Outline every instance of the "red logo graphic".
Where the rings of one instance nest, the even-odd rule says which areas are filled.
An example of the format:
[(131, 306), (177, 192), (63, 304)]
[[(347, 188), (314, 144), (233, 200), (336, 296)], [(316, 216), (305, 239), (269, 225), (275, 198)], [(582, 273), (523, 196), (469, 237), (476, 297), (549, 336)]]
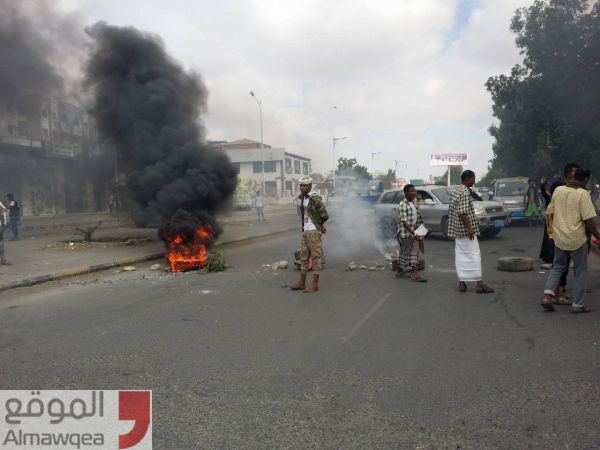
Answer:
[(151, 410), (150, 405), (150, 391), (119, 391), (119, 420), (134, 420), (135, 423), (132, 429), (126, 434), (119, 436), (119, 449), (126, 449), (134, 446), (141, 442), (148, 430), (150, 419)]

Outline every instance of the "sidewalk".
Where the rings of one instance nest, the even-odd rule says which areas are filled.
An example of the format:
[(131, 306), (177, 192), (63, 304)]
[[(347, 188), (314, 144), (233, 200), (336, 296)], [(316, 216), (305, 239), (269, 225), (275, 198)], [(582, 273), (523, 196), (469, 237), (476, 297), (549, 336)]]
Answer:
[[(69, 217), (58, 223), (51, 223), (51, 217), (44, 220), (51, 225), (44, 229), (42, 224), (38, 235), (31, 236), (35, 229), (30, 228), (24, 238), (18, 241), (5, 240), (5, 255), (11, 266), (0, 266), (0, 291), (46, 282), (120, 266), (132, 265), (144, 261), (164, 258), (164, 244), (158, 239), (156, 229), (142, 229), (129, 226), (119, 226), (119, 218), (106, 227), (102, 226), (94, 235), (94, 239), (120, 239), (119, 243), (97, 242), (92, 245), (69, 245), (69, 241), (80, 239), (73, 231), (72, 223), (82, 226), (95, 224), (102, 219), (102, 214), (87, 214), (93, 220), (84, 220), (80, 217)], [(289, 207), (273, 207), (265, 212), (267, 220), (263, 222), (257, 222), (255, 212), (237, 212), (219, 219), (224, 228), (224, 232), (218, 240), (216, 246), (299, 229), (299, 220), (295, 210)], [(5, 233), (6, 240), (11, 236), (8, 229)], [(125, 244), (126, 239), (130, 239), (129, 245)], [(60, 240), (62, 244), (54, 245)]]

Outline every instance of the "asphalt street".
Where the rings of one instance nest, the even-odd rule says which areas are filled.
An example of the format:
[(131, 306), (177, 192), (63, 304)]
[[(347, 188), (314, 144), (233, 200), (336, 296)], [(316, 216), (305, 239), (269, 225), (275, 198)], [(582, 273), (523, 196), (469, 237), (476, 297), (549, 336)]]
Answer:
[[(541, 228), (511, 227), (495, 238), (481, 241), (485, 280), (496, 289), (496, 294), (478, 295), (471, 284), (467, 293), (459, 293), (453, 266), (453, 242), (434, 237), (426, 240), (427, 284), (394, 278), (388, 269), (346, 271), (349, 260), (369, 266), (385, 262), (381, 247), (354, 230), (352, 222), (333, 224), (325, 238), (326, 263), (318, 294), (306, 294), (288, 290), (298, 273), (295, 269), (275, 270), (265, 266), (281, 259), (290, 260), (300, 241), (297, 232), (225, 247), (229, 270), (215, 274), (150, 272), (150, 263), (138, 266), (136, 272), (105, 272), (0, 294), (0, 386), (4, 389), (153, 389), (153, 446), (160, 449), (239, 448), (507, 448), (598, 448), (600, 444), (600, 330), (599, 276), (591, 276), (589, 302), (598, 312), (574, 316), (566, 306), (548, 314), (539, 306), (546, 274), (539, 271), (508, 273), (495, 270), (497, 256), (538, 256)], [(599, 263), (589, 269), (597, 274)]]

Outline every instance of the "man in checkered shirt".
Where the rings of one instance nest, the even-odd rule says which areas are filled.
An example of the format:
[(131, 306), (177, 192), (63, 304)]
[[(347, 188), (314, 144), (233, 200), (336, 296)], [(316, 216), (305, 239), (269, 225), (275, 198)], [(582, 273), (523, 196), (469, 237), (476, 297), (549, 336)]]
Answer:
[(472, 201), (470, 189), (475, 183), (475, 172), (466, 169), (461, 176), (462, 185), (452, 192), (449, 202), (448, 236), (455, 239), (455, 262), (459, 283), (459, 291), (463, 292), (467, 290), (466, 282), (476, 282), (476, 293), (494, 293), (493, 289), (485, 284), (482, 279), (481, 256), (477, 237), (480, 232)]

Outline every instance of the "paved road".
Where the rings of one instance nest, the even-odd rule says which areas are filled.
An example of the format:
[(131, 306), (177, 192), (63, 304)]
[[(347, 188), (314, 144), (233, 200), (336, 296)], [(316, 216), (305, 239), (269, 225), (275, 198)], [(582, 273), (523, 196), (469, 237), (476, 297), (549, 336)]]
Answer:
[[(511, 274), (495, 270), (495, 257), (512, 254), (536, 256), (541, 229), (510, 228), (497, 238), (483, 241), (485, 275), (497, 294), (458, 293), (452, 267), (453, 243), (433, 238), (427, 241), (427, 284), (394, 279), (389, 271), (344, 271), (350, 258), (367, 266), (383, 260), (376, 248), (352, 232), (352, 222), (344, 235), (340, 226), (332, 226), (326, 238), (327, 265), (318, 294), (291, 293), (285, 286), (296, 278), (296, 271), (273, 271), (262, 265), (289, 258), (299, 239), (295, 233), (228, 247), (225, 252), (232, 269), (220, 274), (170, 274), (150, 272), (146, 265), (131, 273), (106, 273), (0, 294), (0, 387), (5, 388), (154, 389), (154, 448), (192, 449), (207, 448), (597, 448), (600, 444), (599, 387), (600, 359), (600, 313), (574, 317), (567, 309), (545, 314), (538, 305), (545, 275), (538, 271)], [(590, 302), (593, 306), (600, 281), (592, 277)]]

